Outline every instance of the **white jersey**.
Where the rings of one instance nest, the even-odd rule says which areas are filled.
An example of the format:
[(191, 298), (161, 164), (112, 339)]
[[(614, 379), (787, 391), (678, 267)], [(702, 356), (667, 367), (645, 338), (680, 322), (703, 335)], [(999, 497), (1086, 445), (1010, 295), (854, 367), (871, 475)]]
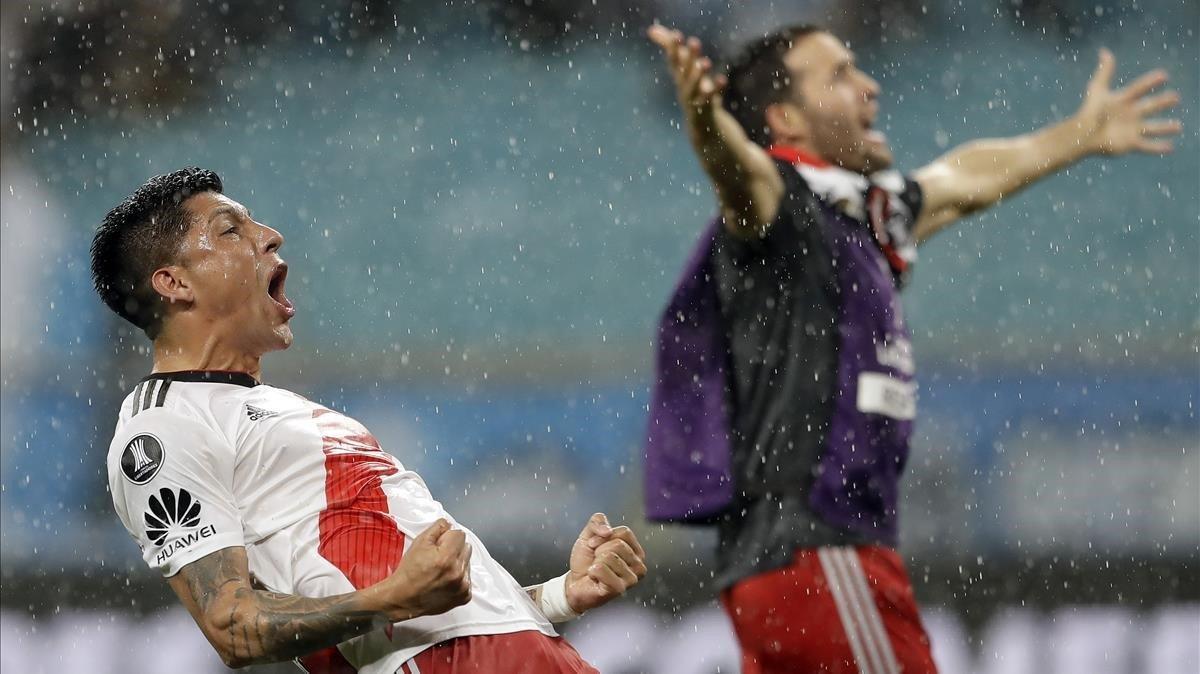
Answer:
[(555, 631), (515, 579), (492, 558), (479, 538), (455, 521), (432, 496), (422, 479), (381, 448), (366, 428), (354, 420), (290, 392), (258, 383), (246, 373), (181, 372), (150, 375), (124, 401), (106, 463), (115, 510), (142, 550), (145, 561), (168, 577), (203, 556), (230, 546), (244, 546), (252, 575), (270, 591), (319, 598), (364, 588), (389, 576), (414, 538), (441, 517), (464, 531), (471, 546), (471, 601), (446, 613), (403, 621), (341, 644), (334, 655), (366, 674), (393, 674), (403, 663), (430, 646), (454, 637), (536, 630), (554, 637)]

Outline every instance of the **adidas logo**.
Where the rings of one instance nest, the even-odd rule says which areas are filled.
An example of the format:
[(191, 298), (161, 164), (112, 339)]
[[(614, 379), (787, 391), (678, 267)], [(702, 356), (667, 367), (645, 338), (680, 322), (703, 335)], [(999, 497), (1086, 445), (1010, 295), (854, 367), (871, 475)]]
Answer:
[(161, 488), (156, 496), (151, 494), (148, 504), (148, 511), (144, 513), (144, 520), (147, 528), (146, 532), (155, 545), (162, 545), (173, 529), (193, 528), (199, 525), (201, 506), (188, 491), (181, 489), (174, 491), (168, 488)]
[(258, 421), (266, 417), (275, 416), (277, 412), (264, 409), (247, 404), (246, 407), (247, 416), (252, 421)]

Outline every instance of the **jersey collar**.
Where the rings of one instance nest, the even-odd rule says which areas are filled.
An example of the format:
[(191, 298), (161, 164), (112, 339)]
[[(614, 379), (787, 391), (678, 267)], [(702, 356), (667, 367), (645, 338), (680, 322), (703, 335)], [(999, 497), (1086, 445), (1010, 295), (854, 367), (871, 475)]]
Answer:
[(214, 370), (183, 370), (185, 371), (163, 372), (153, 373), (145, 377), (140, 381), (159, 380), (166, 380), (186, 382), (232, 384), (247, 387), (255, 387), (262, 383), (247, 373), (241, 372)]
[(830, 163), (813, 154), (794, 146), (782, 144), (774, 144), (767, 148), (767, 152), (772, 157), (796, 165), (806, 165), (818, 168), (827, 168), (831, 166)]

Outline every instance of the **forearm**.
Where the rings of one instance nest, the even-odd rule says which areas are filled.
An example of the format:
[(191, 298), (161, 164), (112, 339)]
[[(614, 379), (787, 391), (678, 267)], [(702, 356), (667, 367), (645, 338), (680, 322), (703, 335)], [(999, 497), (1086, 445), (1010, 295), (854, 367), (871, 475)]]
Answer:
[(687, 119), (688, 136), (701, 165), (714, 187), (725, 218), (737, 229), (759, 229), (769, 223), (774, 217), (782, 191), (782, 183), (774, 166), (763, 149), (752, 142), (736, 120), (720, 106), (714, 105), (711, 109), (691, 116)]
[[(926, 235), (964, 213), (986, 207), (1046, 176), (1062, 169), (1090, 154), (1118, 155), (1136, 151), (1164, 155), (1173, 149), (1168, 138), (1181, 132), (1181, 122), (1177, 119), (1159, 119), (1154, 116), (1179, 104), (1178, 92), (1151, 93), (1167, 81), (1167, 73), (1159, 69), (1147, 72), (1117, 91), (1110, 87), (1116, 65), (1112, 53), (1102, 48), (1096, 70), (1088, 84), (1080, 107), (1070, 118), (1025, 136), (1004, 140), (974, 142), (954, 151), (918, 172), (917, 178), (925, 193), (928, 214), (924, 214)], [(918, 221), (918, 239), (922, 228)]]
[(211, 607), (214, 618), (204, 631), (228, 666), (235, 667), (270, 662), (286, 661), (337, 644), (387, 625), (390, 621), (383, 612), (370, 606), (362, 591), (318, 599), (240, 588), (224, 603)]
[(730, 114), (718, 106), (714, 106), (686, 117), (686, 124), (689, 139), (703, 168), (716, 185), (732, 185), (742, 184), (748, 174), (745, 147), (749, 141), (741, 127)]
[(782, 179), (765, 151), (749, 139), (744, 129), (721, 105), (721, 92), (727, 83), (724, 77), (711, 74), (712, 62), (704, 56), (698, 38), (687, 38), (680, 32), (655, 24), (646, 31), (649, 39), (661, 48), (667, 58), (690, 140), (702, 166), (715, 187), (726, 229), (738, 235), (762, 234), (773, 219), (783, 193)]
[(1027, 134), (1010, 138), (976, 140), (958, 147), (917, 171), (914, 176), (924, 192), (924, 206), (915, 231), (917, 241), (924, 241), (947, 225), (964, 216), (989, 207), (1037, 181), (1066, 167), (1095, 152), (1094, 142), (1086, 128), (1073, 117)]
[(253, 587), (243, 548), (228, 548), (208, 555), (186, 566), (168, 582), (225, 663), (234, 668), (256, 663), (283, 661), (333, 645), (388, 624), (392, 619), (404, 619), (403, 610), (388, 603), (378, 585), (356, 592), (323, 598), (311, 598), (275, 593)]
[(1092, 152), (1086, 135), (1080, 125), (1071, 117), (1028, 134), (1006, 139), (981, 140), (970, 143), (947, 155), (946, 162), (959, 166), (968, 183), (975, 185), (974, 193), (967, 196), (968, 205), (975, 209), (987, 207), (1027, 186), (1080, 160)]

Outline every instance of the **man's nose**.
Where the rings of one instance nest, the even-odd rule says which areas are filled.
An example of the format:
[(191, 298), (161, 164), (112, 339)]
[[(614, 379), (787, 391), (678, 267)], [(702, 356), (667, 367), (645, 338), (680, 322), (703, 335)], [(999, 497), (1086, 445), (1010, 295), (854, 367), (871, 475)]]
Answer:
[(868, 100), (874, 100), (879, 96), (881, 89), (879, 83), (870, 76), (864, 73), (862, 75), (864, 86), (864, 97)]
[(261, 229), (261, 234), (260, 239), (263, 253), (268, 254), (275, 252), (283, 245), (284, 239), (281, 233), (271, 227), (264, 225), (259, 225)]

